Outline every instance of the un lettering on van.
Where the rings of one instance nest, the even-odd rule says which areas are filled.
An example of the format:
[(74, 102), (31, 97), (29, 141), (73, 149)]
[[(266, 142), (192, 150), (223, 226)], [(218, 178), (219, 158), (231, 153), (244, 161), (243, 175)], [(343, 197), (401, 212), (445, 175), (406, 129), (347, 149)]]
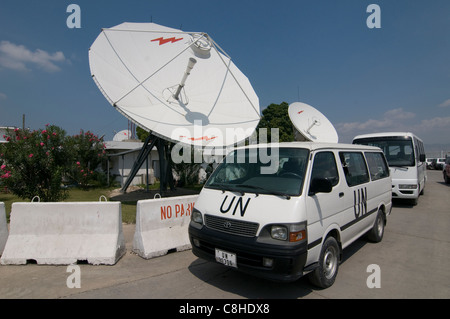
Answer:
[(189, 217), (191, 214), (193, 210), (194, 206), (194, 202), (190, 203), (184, 204), (166, 205), (160, 207), (161, 219), (162, 220), (177, 218)]
[(243, 217), (247, 208), (251, 198), (248, 198), (245, 203), (244, 205), (243, 201), (243, 197), (239, 197), (239, 198), (234, 205), (236, 197), (235, 195), (231, 200), (228, 200), (228, 195), (226, 195), (220, 207), (220, 212), (224, 214), (227, 213), (232, 210), (232, 215), (235, 215), (238, 210), (239, 210), (241, 218), (242, 217)]
[(354, 191), (354, 212), (355, 218), (357, 218), (366, 214), (367, 212), (367, 188), (365, 187), (355, 190)]

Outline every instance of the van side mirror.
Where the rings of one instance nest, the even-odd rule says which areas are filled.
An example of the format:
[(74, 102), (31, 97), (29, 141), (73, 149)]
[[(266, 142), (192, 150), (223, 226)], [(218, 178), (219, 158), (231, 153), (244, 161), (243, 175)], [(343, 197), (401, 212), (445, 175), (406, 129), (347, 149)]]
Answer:
[(424, 154), (420, 154), (419, 157), (419, 161), (421, 162), (425, 162), (426, 160), (426, 155)]
[(330, 193), (332, 190), (332, 186), (331, 181), (325, 178), (313, 178), (311, 182), (311, 183), (308, 195), (311, 196), (315, 195), (317, 193), (321, 193), (319, 192), (326, 193)]

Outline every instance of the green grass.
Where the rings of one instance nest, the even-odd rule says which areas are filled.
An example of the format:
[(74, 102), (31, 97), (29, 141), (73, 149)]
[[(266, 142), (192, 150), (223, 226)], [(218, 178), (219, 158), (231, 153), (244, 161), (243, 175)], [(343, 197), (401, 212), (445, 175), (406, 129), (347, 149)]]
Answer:
[[(95, 188), (87, 190), (77, 189), (79, 188), (73, 188), (68, 191), (69, 196), (64, 202), (72, 202), (95, 201), (99, 201), (100, 196), (104, 195), (109, 201), (110, 199), (108, 196), (109, 192), (114, 188)], [(122, 202), (122, 221), (125, 223), (136, 223), (136, 202)], [(27, 200), (24, 200), (10, 193), (4, 193), (0, 192), (0, 201), (5, 203), (6, 212), (8, 223), (11, 210), (11, 207), (14, 202), (27, 202)]]

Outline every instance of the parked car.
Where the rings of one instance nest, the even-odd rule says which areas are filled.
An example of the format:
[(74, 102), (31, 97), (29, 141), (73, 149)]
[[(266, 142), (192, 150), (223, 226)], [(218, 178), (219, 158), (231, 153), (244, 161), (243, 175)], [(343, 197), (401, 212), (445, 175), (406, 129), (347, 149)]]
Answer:
[(436, 158), (426, 158), (426, 168), (429, 169), (434, 169), (434, 165), (435, 164), (432, 164), (436, 162)]
[(443, 170), (446, 160), (445, 158), (438, 158), (436, 162), (435, 169), (439, 170)]
[(450, 184), (450, 157), (447, 157), (445, 161), (445, 165), (443, 170), (443, 174), (444, 180), (446, 184)]

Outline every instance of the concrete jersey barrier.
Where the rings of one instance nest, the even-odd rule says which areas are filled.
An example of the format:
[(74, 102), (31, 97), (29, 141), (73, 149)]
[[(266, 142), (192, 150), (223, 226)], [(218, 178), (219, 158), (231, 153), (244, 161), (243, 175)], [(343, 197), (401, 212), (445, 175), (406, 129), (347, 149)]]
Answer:
[(136, 226), (133, 242), (133, 251), (143, 258), (147, 259), (167, 254), (169, 250), (183, 251), (191, 248), (188, 233), (188, 227), (193, 208), (198, 195), (191, 195), (189, 196), (183, 196), (159, 199), (143, 200), (138, 201), (137, 205)]
[(2, 202), (0, 202), (0, 255), (2, 255), (7, 239), (9, 234), (8, 229), (6, 217), (5, 204)]
[(86, 261), (90, 264), (103, 264), (110, 265), (115, 264), (125, 252), (125, 243), (122, 229), (121, 202), (60, 202), (58, 203), (13, 203), (10, 219), (10, 227), (9, 236), (3, 253), (0, 259), (0, 263), (4, 265), (13, 264), (25, 264), (29, 261), (35, 261), (39, 264), (58, 264), (62, 265), (73, 264), (79, 261)]

